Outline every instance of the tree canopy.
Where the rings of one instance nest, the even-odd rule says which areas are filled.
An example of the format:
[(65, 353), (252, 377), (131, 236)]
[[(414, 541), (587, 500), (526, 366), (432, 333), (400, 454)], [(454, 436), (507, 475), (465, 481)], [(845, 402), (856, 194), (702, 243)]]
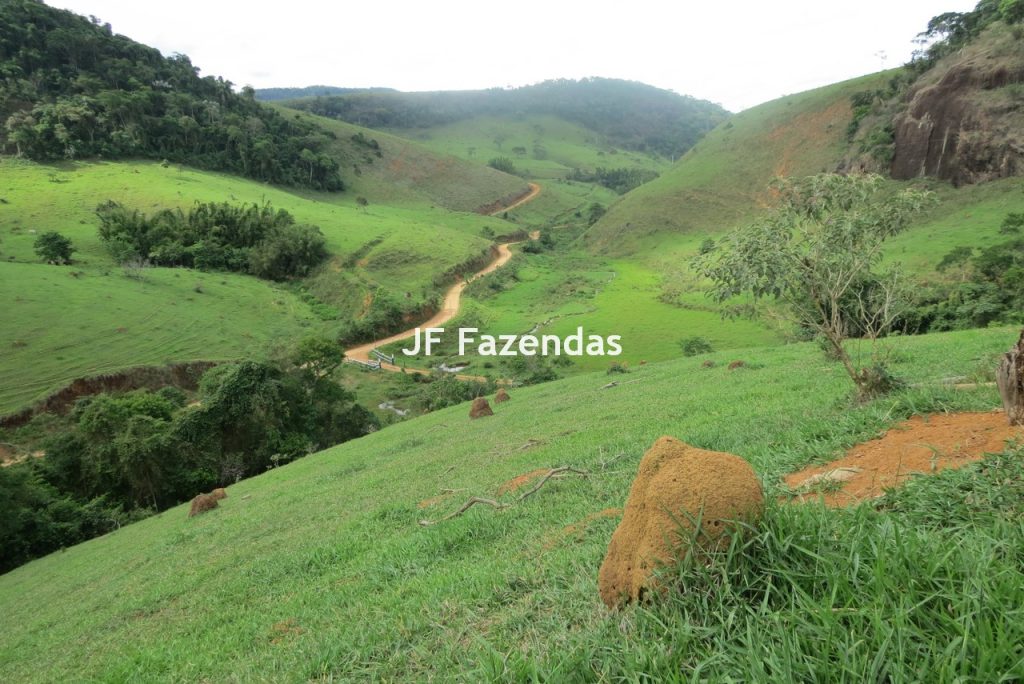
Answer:
[(310, 122), (288, 118), (254, 100), (252, 88), (235, 93), (230, 82), (217, 77), (201, 77), (186, 55), (163, 56), (159, 51), (112, 32), (110, 25), (45, 5), (35, 0), (6, 0), (0, 4), (0, 123), (0, 147), (38, 161), (86, 157), (166, 159), (199, 167), (236, 173), (262, 181), (334, 191), (343, 189), (338, 163), (325, 153), (333, 134)]
[(70, 263), (74, 249), (70, 239), (55, 231), (49, 231), (38, 236), (34, 243), (34, 250), (39, 257), (48, 263), (61, 264)]
[(693, 261), (698, 272), (711, 281), (710, 296), (721, 303), (739, 295), (776, 299), (797, 325), (822, 337), (834, 355), (839, 358), (862, 394), (869, 393), (871, 373), (856, 367), (842, 344), (851, 335), (862, 335), (874, 339), (887, 333), (893, 321), (911, 305), (901, 287), (902, 283), (898, 269), (877, 272), (885, 240), (907, 228), (912, 216), (932, 200), (929, 193), (911, 189), (893, 192), (879, 175), (822, 174), (806, 178), (779, 180), (775, 187), (780, 202), (775, 210), (748, 227), (724, 237)]
[(197, 203), (188, 211), (164, 209), (149, 216), (109, 200), (96, 209), (100, 220), (99, 235), (113, 257), (120, 262), (136, 259), (163, 266), (181, 266), (207, 270), (225, 270), (245, 272), (265, 279), (280, 280), (305, 276), (327, 257), (325, 239), (317, 226), (294, 223), (294, 218), (285, 210), (274, 210), (270, 203), (235, 206), (228, 203)]

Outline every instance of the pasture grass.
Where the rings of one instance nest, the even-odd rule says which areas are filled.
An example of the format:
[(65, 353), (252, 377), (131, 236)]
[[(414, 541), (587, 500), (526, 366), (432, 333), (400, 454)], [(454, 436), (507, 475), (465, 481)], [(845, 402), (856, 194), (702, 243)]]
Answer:
[[(368, 129), (341, 121), (301, 112), (272, 103), (284, 116), (311, 120), (337, 137), (329, 146), (329, 151), (343, 165), (340, 171), (347, 188), (346, 194), (365, 197), (373, 204), (400, 205), (433, 204), (453, 211), (472, 212), (499, 199), (525, 193), (528, 189), (524, 179), (491, 169), (472, 160), (461, 159), (457, 152), (440, 147), (431, 148), (383, 131)], [(352, 139), (360, 134), (366, 141), (376, 141), (382, 154), (378, 158), (375, 150)]]
[[(438, 153), (448, 154), (483, 164), (496, 157), (509, 157), (519, 172), (530, 178), (548, 180), (563, 178), (575, 168), (592, 171), (597, 168), (636, 168), (660, 172), (669, 168), (671, 163), (661, 157), (618, 148), (583, 126), (550, 115), (510, 116), (479, 116), (444, 125), (420, 129), (393, 129), (395, 134), (417, 142)], [(544, 149), (542, 155), (535, 152), (537, 147)], [(516, 148), (522, 148), (525, 152), (515, 153)]]
[(3, 323), (0, 327), (0, 415), (17, 411), (77, 378), (103, 374), (135, 366), (157, 365), (194, 360), (228, 360), (265, 354), (268, 349), (315, 333), (324, 326), (290, 290), (245, 276), (174, 269), (147, 269), (141, 280), (126, 276), (120, 269), (79, 271), (72, 267), (50, 267), (34, 264), (0, 263), (0, 299), (3, 303)]
[[(705, 369), (697, 357), (636, 368), (608, 390), (604, 374), (587, 374), (512, 392), (512, 401), (494, 406), (495, 416), (471, 422), (466, 403), (393, 426), (231, 486), (219, 509), (191, 520), (181, 507), (23, 566), (0, 577), (0, 679), (10, 681), (97, 680), (193, 681), (318, 680), (554, 681), (779, 679), (989, 681), (1021, 677), (1022, 534), (1019, 501), (982, 520), (958, 514), (936, 525), (919, 516), (939, 496), (967, 505), (976, 491), (1001, 502), (1019, 494), (1019, 455), (1014, 469), (979, 466), (966, 475), (974, 485), (909, 495), (885, 513), (865, 507), (838, 513), (812, 506), (772, 506), (752, 533), (707, 566), (680, 566), (681, 592), (661, 603), (609, 612), (597, 596), (596, 573), (616, 520), (604, 517), (567, 529), (594, 512), (622, 505), (642, 453), (662, 434), (747, 458), (766, 485), (769, 501), (782, 492), (780, 475), (834, 456), (916, 412), (993, 409), (999, 403), (994, 387), (956, 391), (940, 380), (967, 373), (1015, 340), (1016, 330), (1002, 328), (894, 339), (894, 371), (917, 387), (864, 404), (852, 403), (849, 379), (811, 343), (747, 350), (754, 366), (728, 371), (729, 353), (710, 354), (719, 366)], [(522, 473), (560, 465), (586, 468), (591, 476), (555, 479), (527, 501), (500, 512), (481, 506), (445, 523), (423, 528), (416, 521), (439, 518), (473, 495), (492, 496), (501, 483)]]
[[(303, 285), (338, 315), (359, 315), (370, 291), (380, 286), (414, 306), (434, 301), (442, 284), (438, 279), (461, 264), (486, 254), (492, 241), (521, 228), (499, 218), (450, 211), (420, 201), (399, 206), (357, 206), (353, 195), (290, 191), (229, 176), (148, 162), (38, 164), (0, 157), (0, 296), (5, 314), (0, 333), (0, 414), (16, 410), (79, 377), (137, 366), (198, 359), (219, 360), (262, 355), (279, 341), (295, 340), (325, 328), (294, 286), (284, 286), (243, 275), (179, 269), (148, 268), (142, 281), (126, 277), (107, 253), (97, 235), (96, 205), (108, 198), (150, 214), (160, 208), (189, 207), (196, 201), (246, 203), (267, 201), (292, 213), (298, 221), (320, 225), (333, 258)], [(37, 235), (53, 230), (70, 237), (76, 250), (72, 266), (59, 267), (42, 264), (32, 250)]]

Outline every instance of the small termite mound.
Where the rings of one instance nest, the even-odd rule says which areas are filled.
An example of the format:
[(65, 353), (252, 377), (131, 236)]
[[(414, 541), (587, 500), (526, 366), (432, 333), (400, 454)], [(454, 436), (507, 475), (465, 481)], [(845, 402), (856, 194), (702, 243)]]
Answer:
[(761, 483), (751, 466), (738, 456), (699, 449), (671, 437), (663, 436), (645, 453), (627, 499), (623, 518), (613, 535), (599, 573), (599, 589), (602, 600), (612, 609), (664, 588), (657, 586), (657, 570), (688, 553), (694, 540), (704, 547), (725, 543), (741, 522), (751, 523), (760, 518), (764, 505)]
[(472, 403), (470, 413), (469, 415), (471, 419), (475, 419), (487, 416), (492, 416), (493, 412), (485, 397), (477, 397)]
[(189, 518), (214, 509), (218, 507), (218, 499), (212, 494), (200, 494), (192, 499), (189, 515)]

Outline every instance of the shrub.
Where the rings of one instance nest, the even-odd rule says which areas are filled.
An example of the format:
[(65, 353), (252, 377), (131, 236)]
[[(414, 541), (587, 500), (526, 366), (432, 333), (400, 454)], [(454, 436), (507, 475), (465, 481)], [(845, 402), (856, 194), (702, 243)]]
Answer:
[(70, 239), (55, 231), (51, 231), (39, 235), (33, 245), (35, 253), (42, 259), (48, 263), (61, 264), (71, 263), (71, 256), (74, 250)]
[(264, 278), (276, 280), (305, 276), (327, 256), (324, 237), (316, 226), (295, 224), (292, 216), (284, 210), (275, 211), (269, 203), (236, 206), (226, 203), (196, 203), (187, 213), (180, 210), (161, 210), (150, 216), (108, 200), (95, 210), (100, 221), (99, 235), (114, 259), (120, 263), (140, 260), (163, 266), (183, 266), (206, 270), (221, 269), (252, 274)]
[(514, 163), (510, 158), (504, 157), (498, 157), (490, 159), (487, 165), (494, 169), (502, 172), (514, 175), (518, 175), (518, 171)]
[(712, 352), (713, 348), (712, 343), (702, 336), (691, 336), (682, 339), (678, 342), (684, 356), (689, 357)]

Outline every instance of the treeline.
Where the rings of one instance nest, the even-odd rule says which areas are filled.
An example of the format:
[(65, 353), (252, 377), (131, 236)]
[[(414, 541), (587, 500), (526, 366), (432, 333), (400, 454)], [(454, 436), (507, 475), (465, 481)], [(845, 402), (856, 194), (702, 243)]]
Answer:
[(652, 170), (629, 168), (621, 168), (607, 169), (599, 167), (592, 172), (583, 171), (577, 168), (573, 169), (568, 176), (569, 180), (597, 183), (614, 191), (619, 194), (624, 194), (641, 185), (657, 178), (659, 174)]
[(179, 266), (208, 270), (226, 270), (247, 273), (266, 279), (281, 280), (306, 275), (327, 256), (324, 236), (316, 225), (296, 224), (292, 215), (282, 209), (275, 211), (269, 203), (236, 206), (228, 203), (197, 203), (188, 211), (165, 209), (148, 216), (137, 210), (128, 208), (109, 200), (99, 206), (96, 213), (100, 221), (99, 236), (117, 263), (138, 260), (161, 266)]
[(554, 115), (583, 125), (623, 148), (675, 158), (693, 146), (704, 134), (726, 118), (729, 114), (719, 105), (635, 82), (613, 79), (591, 78), (580, 80), (554, 80), (520, 88), (420, 93), (368, 91), (295, 100), (288, 106), (371, 128), (422, 128), (443, 125), (481, 115), (507, 116)]
[(980, 34), (984, 29), (996, 21), (1002, 21), (1010, 25), (1024, 22), (1024, 0), (981, 0), (972, 11), (964, 12), (948, 12), (937, 15), (930, 20), (925, 31), (918, 35), (918, 42), (928, 45), (915, 52), (909, 67), (917, 73), (924, 72), (942, 58), (959, 50)]
[(256, 89), (255, 93), (258, 100), (265, 101), (277, 101), (307, 97), (341, 95), (359, 92), (398, 92), (391, 88), (376, 87), (372, 88), (350, 88), (320, 85), (302, 87), (284, 87)]
[(927, 286), (917, 289), (914, 306), (902, 326), (907, 332), (918, 333), (985, 327), (992, 324), (1024, 322), (1024, 218), (1024, 213), (1010, 213), (999, 228), (1002, 233), (1013, 237), (980, 250), (968, 247), (958, 247), (947, 254), (938, 264), (938, 270), (950, 276), (950, 281)]
[(0, 122), (0, 148), (38, 161), (87, 157), (165, 159), (194, 166), (240, 174), (261, 181), (335, 191), (343, 189), (338, 163), (325, 153), (334, 135), (311, 123), (286, 117), (255, 101), (251, 88), (236, 95), (231, 83), (220, 78), (201, 77), (185, 55), (163, 56), (159, 51), (113, 33), (110, 26), (33, 0), (6, 0), (0, 4)]
[(378, 428), (378, 420), (329, 377), (342, 359), (341, 349), (331, 342), (313, 339), (302, 343), (286, 362), (276, 365), (250, 361), (214, 367), (203, 376), (195, 403), (187, 404), (186, 395), (174, 388), (81, 398), (64, 426), (41, 444), (45, 455), (0, 469), (0, 573), (59, 548), (70, 546), (188, 500), (199, 493), (230, 484), (316, 451), (366, 434)]

